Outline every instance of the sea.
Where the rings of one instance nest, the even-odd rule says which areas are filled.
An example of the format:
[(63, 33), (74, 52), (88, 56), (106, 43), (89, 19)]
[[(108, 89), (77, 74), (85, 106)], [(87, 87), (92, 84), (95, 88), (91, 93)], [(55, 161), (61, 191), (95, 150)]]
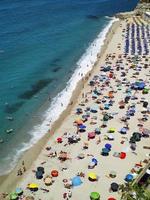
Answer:
[(34, 145), (39, 139), (45, 135), (49, 127), (46, 125), (50, 122), (53, 123), (67, 106), (73, 91), (81, 77), (79, 74), (83, 74), (83, 76), (92, 68), (93, 64), (96, 60), (96, 56), (100, 49), (104, 41), (106, 35), (111, 25), (115, 20), (114, 15), (119, 12), (133, 10), (137, 4), (138, 0), (12, 0), (1, 0), (0, 3), (0, 175), (6, 174), (14, 168), (18, 160), (23, 153)]

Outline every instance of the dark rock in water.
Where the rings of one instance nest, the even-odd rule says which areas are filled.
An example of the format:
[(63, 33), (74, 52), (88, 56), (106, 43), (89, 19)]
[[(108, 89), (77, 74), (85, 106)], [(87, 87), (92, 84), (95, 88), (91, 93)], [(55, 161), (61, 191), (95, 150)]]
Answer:
[(99, 18), (99, 16), (93, 15), (87, 15), (87, 18), (95, 20), (98, 20)]
[(60, 67), (55, 67), (55, 68), (51, 70), (54, 72), (56, 72), (60, 70), (62, 68)]
[(60, 58), (56, 58), (52, 60), (52, 63), (55, 63), (60, 62), (61, 59)]
[(19, 111), (19, 108), (25, 103), (23, 102), (16, 102), (18, 103), (10, 104), (12, 105), (8, 104), (6, 105), (5, 108), (5, 112), (10, 114), (15, 113), (18, 109)]
[(19, 98), (24, 99), (30, 99), (36, 94), (49, 84), (56, 79), (52, 79), (48, 78), (50, 79), (45, 79), (37, 81), (34, 85), (31, 86), (31, 89), (26, 91), (19, 96)]

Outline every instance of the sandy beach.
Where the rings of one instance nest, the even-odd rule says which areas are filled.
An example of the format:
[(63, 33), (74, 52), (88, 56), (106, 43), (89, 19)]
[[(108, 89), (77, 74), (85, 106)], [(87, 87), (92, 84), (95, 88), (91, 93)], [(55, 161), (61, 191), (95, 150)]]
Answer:
[[(149, 70), (149, 55), (144, 56), (140, 55), (137, 62), (141, 69), (136, 71), (136, 66), (129, 54), (127, 55), (124, 54), (125, 41), (125, 34), (127, 23), (131, 24), (136, 22), (140, 24), (137, 18), (130, 18), (127, 20), (119, 20), (113, 24), (108, 34), (103, 47), (93, 68), (79, 83), (72, 96), (71, 103), (55, 123), (50, 131), (34, 147), (27, 151), (14, 170), (7, 176), (1, 177), (0, 192), (9, 192), (14, 191), (16, 187), (20, 187), (24, 190), (24, 195), (31, 195), (37, 200), (56, 200), (67, 199), (64, 195), (70, 193), (69, 199), (90, 199), (90, 192), (99, 192), (101, 200), (106, 200), (111, 197), (120, 200), (120, 192), (116, 192), (110, 191), (111, 184), (115, 182), (119, 185), (125, 182), (125, 178), (135, 166), (143, 167), (146, 165), (142, 160), (149, 159), (149, 149), (143, 148), (144, 146), (149, 147), (150, 141), (150, 137), (141, 137), (139, 142), (137, 142), (134, 150), (129, 142), (134, 132), (142, 134), (144, 129), (150, 129), (149, 118), (149, 102), (144, 111), (145, 116), (143, 116), (143, 101), (150, 100), (150, 93), (143, 94), (142, 90), (136, 90), (132, 89), (128, 90), (132, 83), (139, 81), (143, 81), (148, 89), (150, 85)], [(80, 174), (82, 183), (78, 186), (72, 186), (68, 190), (65, 184)], [(58, 177), (49, 177), (54, 181), (50, 186), (46, 186), (44, 182), (44, 178), (51, 175), (52, 169), (58, 172)], [(38, 166), (45, 168), (43, 178), (38, 179), (34, 176)], [(38, 191), (34, 192), (26, 188), (29, 183), (34, 183), (38, 185)], [(130, 116), (128, 120), (124, 121), (125, 114), (132, 108), (134, 108), (134, 114)], [(96, 181), (89, 180), (89, 173), (96, 173)], [(102, 150), (109, 144), (110, 146), (109, 152), (103, 155)], [(115, 171), (116, 175), (113, 179), (109, 176), (111, 171)], [(96, 158), (97, 163), (91, 167), (92, 158)], [(23, 171), (23, 175), (17, 176), (19, 167)], [(120, 155), (121, 152), (125, 153), (125, 158), (121, 160)], [(105, 115), (110, 115), (108, 120), (104, 121), (103, 119)], [(60, 157), (63, 153), (66, 155), (64, 162)], [(128, 101), (125, 103), (125, 97), (130, 93)], [(104, 71), (105, 66), (110, 66), (111, 69)], [(121, 131), (123, 127), (127, 131), (122, 134)], [(69, 142), (68, 138), (72, 138), (75, 140)], [(83, 115), (86, 115), (85, 120), (83, 120)], [(96, 129), (99, 130), (100, 133), (96, 133)], [(78, 154), (82, 154), (82, 159)], [(137, 175), (135, 170), (135, 178)], [(147, 47), (150, 48), (150, 43)]]

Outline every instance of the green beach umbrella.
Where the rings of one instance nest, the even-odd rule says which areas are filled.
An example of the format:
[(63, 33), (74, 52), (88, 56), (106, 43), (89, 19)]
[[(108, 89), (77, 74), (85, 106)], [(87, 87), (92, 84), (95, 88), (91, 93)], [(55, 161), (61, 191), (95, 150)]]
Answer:
[(149, 90), (148, 88), (144, 88), (143, 90), (143, 94), (148, 94)]
[(91, 200), (99, 200), (100, 198), (100, 194), (97, 192), (91, 192), (90, 197)]
[(103, 117), (103, 121), (108, 121), (109, 119), (109, 117), (106, 113)]
[(10, 200), (17, 200), (18, 199), (18, 195), (14, 192), (13, 192), (11, 193), (10, 194)]

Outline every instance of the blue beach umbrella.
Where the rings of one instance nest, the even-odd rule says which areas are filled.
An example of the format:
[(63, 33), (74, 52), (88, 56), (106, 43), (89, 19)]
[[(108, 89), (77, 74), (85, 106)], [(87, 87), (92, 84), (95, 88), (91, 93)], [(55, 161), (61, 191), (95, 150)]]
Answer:
[(122, 134), (126, 134), (127, 132), (127, 130), (124, 126), (122, 129), (121, 127), (120, 133)]
[(109, 108), (109, 104), (105, 104), (104, 107), (104, 109), (108, 110)]
[(140, 82), (138, 86), (138, 89), (142, 90), (143, 88), (144, 90), (145, 84), (144, 82)]
[(100, 134), (101, 132), (100, 128), (96, 128), (95, 131), (96, 134)]
[(82, 124), (82, 125), (79, 126), (80, 129), (85, 129), (86, 127), (86, 126)]
[(96, 166), (98, 162), (96, 158), (92, 158), (92, 162), (96, 164)]
[(108, 148), (106, 149), (111, 150), (111, 146), (112, 148), (111, 144), (107, 143), (106, 145), (105, 143), (105, 148)]
[(74, 186), (78, 186), (82, 184), (82, 182), (80, 176), (75, 176), (77, 177), (72, 178), (72, 185)]
[(125, 179), (127, 182), (131, 182), (133, 179), (133, 175), (131, 174), (127, 174), (125, 178)]

